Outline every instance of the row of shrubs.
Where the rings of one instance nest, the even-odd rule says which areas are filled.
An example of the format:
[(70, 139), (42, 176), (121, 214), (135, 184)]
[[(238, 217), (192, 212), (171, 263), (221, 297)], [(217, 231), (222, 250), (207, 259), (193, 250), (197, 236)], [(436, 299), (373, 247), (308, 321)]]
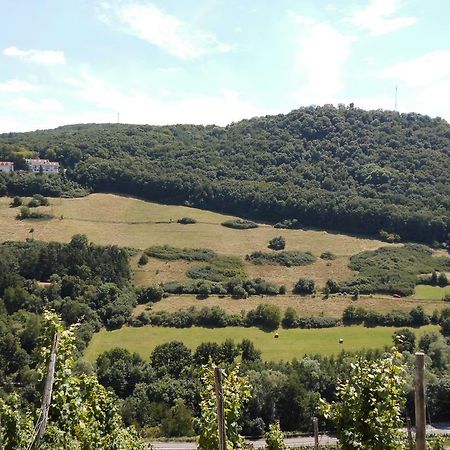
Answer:
[(248, 327), (255, 326), (268, 331), (277, 329), (280, 325), (285, 329), (299, 328), (303, 329), (322, 328), (329, 328), (341, 325), (351, 325), (362, 324), (368, 327), (380, 326), (415, 327), (426, 325), (430, 323), (439, 324), (450, 318), (450, 307), (439, 312), (435, 311), (431, 317), (426, 314), (421, 306), (416, 307), (408, 312), (397, 311), (384, 314), (374, 311), (350, 306), (344, 310), (342, 318), (318, 316), (300, 317), (292, 307), (287, 308), (282, 319), (280, 307), (273, 304), (261, 304), (246, 313), (243, 311), (239, 314), (229, 314), (218, 306), (198, 308), (193, 306), (188, 309), (171, 313), (166, 311), (151, 312), (145, 311), (130, 320), (130, 326), (152, 325), (166, 327), (186, 328), (196, 326), (219, 328), (230, 326)]
[(163, 285), (164, 292), (174, 294), (194, 294), (202, 298), (207, 298), (210, 294), (223, 295), (230, 295), (234, 298), (241, 299), (253, 295), (282, 295), (286, 293), (286, 289), (285, 285), (279, 286), (269, 282), (261, 278), (252, 279), (240, 278), (235, 278), (227, 281), (220, 282), (209, 281), (204, 279), (190, 282), (168, 282)]
[(309, 251), (305, 252), (294, 250), (292, 251), (281, 251), (274, 253), (267, 253), (259, 251), (254, 252), (249, 255), (246, 255), (246, 260), (256, 265), (271, 264), (276, 264), (288, 267), (295, 266), (302, 266), (311, 264), (315, 262), (316, 260), (315, 256)]
[[(40, 194), (34, 194), (27, 204), (28, 207), (31, 208), (42, 206), (47, 206), (49, 205), (49, 201), (47, 198)], [(23, 206), (23, 200), (20, 196), (15, 196), (9, 205), (13, 208), (21, 206)]]

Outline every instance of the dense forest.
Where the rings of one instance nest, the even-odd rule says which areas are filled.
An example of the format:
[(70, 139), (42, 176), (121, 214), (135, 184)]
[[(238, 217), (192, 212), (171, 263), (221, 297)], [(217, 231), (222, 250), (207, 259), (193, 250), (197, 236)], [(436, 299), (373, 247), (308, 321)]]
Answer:
[[(342, 105), (337, 108), (330, 106), (301, 108), (286, 115), (268, 116), (234, 123), (226, 127), (181, 125), (163, 127), (119, 124), (66, 126), (52, 130), (0, 135), (0, 159), (14, 160), (18, 168), (22, 168), (24, 156), (32, 154), (60, 162), (68, 170), (60, 183), (68, 185), (66, 195), (83, 195), (84, 190), (120, 192), (162, 202), (181, 203), (268, 221), (369, 234), (383, 233), (391, 238), (431, 243), (447, 241), (450, 228), (450, 126), (444, 120), (412, 113), (408, 114), (377, 110), (368, 111)], [(24, 194), (17, 175), (0, 177), (0, 191), (12, 194)], [(32, 191), (51, 195), (48, 177), (42, 177), (47, 187), (45, 192), (35, 186)], [(54, 182), (54, 195), (61, 195), (58, 183)]]

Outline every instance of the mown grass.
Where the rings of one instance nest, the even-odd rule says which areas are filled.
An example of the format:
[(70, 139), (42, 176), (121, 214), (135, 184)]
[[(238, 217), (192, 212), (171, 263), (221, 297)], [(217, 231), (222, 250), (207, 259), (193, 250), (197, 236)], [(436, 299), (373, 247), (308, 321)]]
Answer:
[(426, 285), (416, 285), (415, 290), (414, 297), (418, 299), (433, 300), (441, 300), (446, 294), (450, 294), (450, 285), (445, 287), (434, 286)]
[[(261, 350), (263, 359), (272, 361), (287, 360), (301, 357), (307, 354), (316, 354), (329, 355), (338, 353), (342, 350), (353, 351), (380, 348), (392, 344), (392, 335), (397, 328), (391, 327), (366, 328), (359, 326), (304, 330), (302, 329), (279, 330), (279, 339), (274, 338), (274, 333), (268, 333), (255, 328), (232, 327), (211, 329), (195, 327), (187, 329), (165, 328), (148, 326), (140, 328), (125, 327), (119, 330), (111, 331), (102, 330), (94, 336), (85, 354), (86, 359), (94, 361), (99, 354), (115, 347), (122, 347), (139, 354), (147, 359), (156, 346), (174, 340), (179, 340), (191, 349), (195, 349), (201, 342), (211, 341), (222, 342), (228, 339), (232, 339), (237, 343), (244, 339), (249, 339), (254, 342), (256, 347)], [(437, 330), (436, 326), (429, 325), (415, 330), (420, 335), (426, 331)], [(339, 344), (339, 339), (344, 339), (343, 344)]]

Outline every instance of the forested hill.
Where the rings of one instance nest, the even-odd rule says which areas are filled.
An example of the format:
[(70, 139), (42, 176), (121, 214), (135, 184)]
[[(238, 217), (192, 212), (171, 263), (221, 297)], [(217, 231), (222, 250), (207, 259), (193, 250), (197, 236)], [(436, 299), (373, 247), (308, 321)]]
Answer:
[(58, 160), (68, 169), (67, 176), (94, 191), (114, 191), (165, 202), (177, 202), (275, 222), (295, 218), (307, 226), (374, 234), (382, 230), (398, 234), (404, 239), (428, 242), (447, 240), (450, 229), (450, 125), (443, 120), (415, 114), (402, 114), (386, 111), (366, 111), (350, 107), (303, 107), (286, 115), (269, 116), (245, 120), (225, 127), (180, 125), (163, 127), (119, 124), (66, 126), (53, 130), (0, 135), (0, 159), (12, 152), (37, 151), (41, 157)]

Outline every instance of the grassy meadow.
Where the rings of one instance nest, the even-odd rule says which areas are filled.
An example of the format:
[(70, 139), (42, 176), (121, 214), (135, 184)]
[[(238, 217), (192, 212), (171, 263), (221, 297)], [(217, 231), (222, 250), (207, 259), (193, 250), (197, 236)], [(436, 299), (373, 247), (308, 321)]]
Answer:
[[(278, 284), (285, 284), (291, 288), (301, 275), (313, 279), (322, 286), (329, 277), (338, 281), (346, 279), (353, 273), (347, 266), (350, 256), (364, 250), (372, 250), (387, 244), (377, 240), (317, 230), (282, 230), (263, 223), (257, 229), (237, 230), (219, 225), (233, 217), (204, 210), (182, 206), (163, 205), (111, 194), (93, 194), (86, 197), (74, 199), (51, 198), (49, 207), (38, 208), (55, 216), (52, 220), (40, 221), (33, 220), (19, 221), (15, 219), (18, 209), (9, 207), (10, 198), (0, 198), (0, 241), (11, 240), (23, 240), (29, 236), (30, 229), (34, 228), (34, 238), (39, 240), (68, 242), (73, 234), (84, 233), (92, 241), (99, 244), (112, 244), (131, 247), (142, 250), (151, 246), (168, 244), (177, 247), (199, 247), (211, 249), (220, 254), (242, 256), (257, 251), (267, 251), (268, 241), (275, 236), (282, 235), (286, 238), (286, 250), (311, 251), (317, 258), (322, 252), (331, 251), (338, 257), (333, 262), (319, 259), (313, 264), (301, 267), (283, 267), (275, 265), (256, 266), (246, 261), (245, 270), (249, 277), (261, 277)], [(185, 279), (185, 273), (191, 263), (183, 261), (160, 261), (152, 258), (146, 267), (138, 268), (137, 257), (133, 259), (135, 274), (135, 283), (139, 285)], [(178, 224), (176, 220), (186, 216), (196, 219), (197, 223), (189, 225)]]
[[(125, 327), (119, 330), (111, 331), (102, 330), (94, 336), (84, 356), (88, 360), (93, 362), (100, 353), (115, 347), (123, 347), (132, 352), (136, 352), (147, 359), (156, 346), (173, 340), (182, 341), (189, 349), (194, 349), (202, 342), (208, 341), (221, 342), (231, 338), (236, 344), (244, 339), (250, 339), (261, 352), (263, 359), (273, 361), (288, 360), (301, 357), (307, 354), (315, 354), (330, 355), (338, 353), (342, 350), (353, 351), (380, 348), (392, 344), (392, 335), (398, 327), (386, 327), (366, 328), (361, 326), (341, 327), (308, 330), (302, 329), (279, 330), (279, 339), (274, 338), (274, 333), (268, 333), (256, 328), (230, 327), (213, 329), (196, 327), (186, 329), (168, 328), (146, 326), (139, 328)], [(418, 336), (427, 331), (438, 330), (436, 326), (429, 325), (415, 330)], [(344, 339), (343, 344), (339, 344), (339, 339)]]
[(425, 285), (416, 285), (414, 297), (418, 299), (431, 300), (442, 300), (445, 295), (450, 293), (450, 285), (444, 287)]

